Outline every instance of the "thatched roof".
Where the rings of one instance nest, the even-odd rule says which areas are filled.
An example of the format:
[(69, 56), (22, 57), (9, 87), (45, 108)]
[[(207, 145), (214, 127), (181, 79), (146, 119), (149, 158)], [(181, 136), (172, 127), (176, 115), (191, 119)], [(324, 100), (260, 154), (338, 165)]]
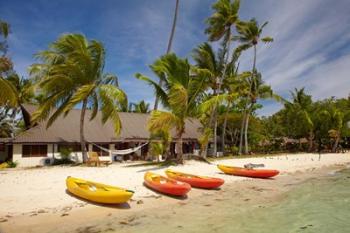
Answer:
[[(88, 120), (92, 111), (86, 110), (84, 133), (87, 141), (98, 143), (109, 143), (125, 141), (147, 141), (150, 135), (146, 127), (150, 114), (134, 113), (119, 113), (122, 125), (121, 133), (118, 137), (114, 132), (113, 122), (108, 121), (103, 125), (101, 121), (101, 113), (98, 113), (94, 120), (90, 121)], [(66, 117), (61, 116), (48, 128), (46, 128), (46, 122), (40, 123), (17, 136), (11, 141), (14, 143), (75, 143), (80, 142), (79, 129), (80, 110), (71, 110)], [(198, 131), (200, 124), (197, 119), (192, 119), (187, 121), (186, 120), (185, 132), (183, 136), (183, 141), (195, 141), (201, 135)], [(25, 107), (31, 115), (35, 110), (37, 106), (27, 105)]]

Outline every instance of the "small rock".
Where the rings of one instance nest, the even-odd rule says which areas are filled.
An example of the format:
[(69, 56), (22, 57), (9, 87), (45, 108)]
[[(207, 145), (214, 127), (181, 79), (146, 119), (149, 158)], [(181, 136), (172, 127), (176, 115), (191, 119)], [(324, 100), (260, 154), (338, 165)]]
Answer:
[(46, 211), (42, 209), (41, 209), (36, 212), (38, 213), (46, 213)]
[(0, 222), (7, 222), (8, 220), (4, 218), (0, 218)]
[(137, 204), (144, 204), (143, 200), (139, 200), (138, 199)]
[(128, 223), (127, 221), (123, 220), (124, 221), (120, 221), (119, 223), (125, 225), (129, 224)]
[(62, 216), (60, 217), (68, 216), (70, 214), (66, 213), (64, 213), (60, 215)]

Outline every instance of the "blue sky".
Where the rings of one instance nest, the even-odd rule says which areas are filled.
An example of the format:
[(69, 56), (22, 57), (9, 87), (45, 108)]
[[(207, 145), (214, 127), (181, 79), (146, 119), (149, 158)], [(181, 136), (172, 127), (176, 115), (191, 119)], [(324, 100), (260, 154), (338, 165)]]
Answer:
[[(90, 39), (97, 39), (104, 43), (107, 51), (105, 71), (116, 74), (119, 78), (120, 85), (127, 92), (129, 101), (134, 102), (144, 99), (153, 104), (153, 89), (133, 77), (136, 71), (153, 77), (148, 67), (156, 58), (165, 53), (175, 6), (175, 0), (131, 0), (127, 1), (103, 0), (60, 0), (52, 1), (40, 0), (22, 1), (14, 0), (10, 1), (0, 0), (0, 14), (2, 19), (10, 23), (12, 27), (12, 33), (9, 39), (9, 53), (14, 62), (16, 71), (27, 78), (27, 67), (36, 61), (32, 56), (39, 51), (43, 50), (63, 33), (83, 33)], [(340, 97), (348, 97), (350, 90), (349, 68), (350, 64), (350, 2), (346, 0), (311, 0), (305, 1), (283, 0), (241, 0), (240, 18), (247, 20), (255, 16), (259, 22), (270, 21), (263, 34), (274, 37), (274, 44), (259, 46), (257, 67), (262, 73), (264, 81), (271, 86), (277, 94), (288, 97), (291, 89), (303, 87), (317, 99), (333, 96)], [(214, 0), (180, 0), (179, 16), (172, 51), (183, 57), (190, 57), (192, 49), (207, 39), (204, 30), (206, 26), (204, 21), (212, 13), (211, 6)], [(278, 110), (281, 106), (271, 101), (264, 101), (264, 108), (259, 111), (259, 115), (268, 115)], [(241, 70), (250, 69), (252, 51), (247, 51), (241, 60)]]

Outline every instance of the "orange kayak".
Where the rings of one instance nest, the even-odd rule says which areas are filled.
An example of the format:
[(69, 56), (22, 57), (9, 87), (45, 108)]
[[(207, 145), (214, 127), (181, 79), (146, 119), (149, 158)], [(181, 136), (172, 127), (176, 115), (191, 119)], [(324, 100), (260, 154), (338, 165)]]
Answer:
[(187, 194), (191, 189), (190, 185), (186, 183), (162, 176), (158, 174), (150, 172), (146, 172), (144, 176), (145, 185), (150, 188), (154, 190), (165, 194), (177, 196), (183, 196)]
[(173, 171), (169, 169), (165, 171), (166, 175), (170, 178), (190, 184), (193, 187), (210, 189), (217, 188), (223, 184), (224, 180), (219, 178), (200, 176), (185, 173), (174, 171)]
[(268, 178), (273, 177), (279, 174), (279, 172), (278, 170), (258, 169), (249, 169), (245, 168), (228, 166), (222, 165), (218, 165), (218, 168), (226, 174), (234, 175), (238, 176), (242, 176), (256, 178)]

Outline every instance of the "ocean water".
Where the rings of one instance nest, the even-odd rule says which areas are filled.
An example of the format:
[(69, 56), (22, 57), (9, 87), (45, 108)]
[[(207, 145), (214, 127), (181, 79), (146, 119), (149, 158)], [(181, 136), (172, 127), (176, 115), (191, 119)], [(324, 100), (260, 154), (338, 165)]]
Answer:
[(175, 232), (199, 232), (204, 233), (208, 232), (233, 233), (233, 232), (242, 233), (256, 232), (263, 233), (285, 233), (300, 232), (304, 233), (311, 232), (323, 233), (350, 232), (350, 169), (338, 172), (317, 178), (310, 179), (302, 183), (297, 185), (277, 200), (264, 203), (245, 204), (236, 200), (234, 192), (231, 196), (226, 196), (223, 200), (207, 204), (192, 202), (183, 206), (176, 206), (169, 210), (145, 211), (142, 216), (133, 221), (130, 225), (119, 228), (117, 232), (136, 232), (140, 233)]

